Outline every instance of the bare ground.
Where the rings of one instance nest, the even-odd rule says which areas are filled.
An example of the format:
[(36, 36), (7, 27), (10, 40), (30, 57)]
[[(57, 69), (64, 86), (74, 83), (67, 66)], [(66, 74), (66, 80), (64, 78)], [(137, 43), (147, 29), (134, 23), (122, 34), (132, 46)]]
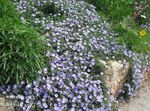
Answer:
[(123, 103), (119, 104), (119, 109), (118, 107), (119, 111), (150, 111), (150, 81), (146, 81), (143, 83), (143, 87), (137, 92), (137, 96), (135, 97), (131, 100), (129, 100), (131, 101), (127, 103)]

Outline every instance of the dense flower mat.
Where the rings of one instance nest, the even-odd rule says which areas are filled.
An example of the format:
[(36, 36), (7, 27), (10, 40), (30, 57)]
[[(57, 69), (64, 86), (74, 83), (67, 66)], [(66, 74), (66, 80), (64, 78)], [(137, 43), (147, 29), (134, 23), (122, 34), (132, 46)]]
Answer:
[[(33, 27), (40, 29), (40, 33), (47, 36), (47, 44), (50, 48), (45, 55), (49, 58), (49, 66), (38, 72), (40, 76), (33, 83), (29, 83), (23, 80), (20, 84), (15, 84), (12, 86), (9, 85), (1, 88), (1, 91), (10, 98), (15, 98), (19, 101), (19, 105), (23, 108), (24, 111), (33, 111), (37, 110), (42, 111), (60, 111), (64, 110), (65, 111), (69, 110), (74, 111), (86, 111), (90, 110), (107, 111), (111, 109), (111, 99), (108, 95), (109, 95), (109, 89), (105, 86), (104, 88), (104, 83), (102, 79), (104, 75), (100, 75), (102, 74), (94, 71), (97, 64), (97, 58), (101, 59), (118, 59), (118, 54), (124, 57), (122, 61), (125, 66), (130, 59), (132, 62), (132, 76), (133, 78), (131, 82), (134, 86), (127, 82), (125, 85), (130, 96), (134, 96), (134, 91), (140, 88), (142, 76), (142, 72), (144, 68), (144, 64), (142, 63), (146, 58), (146, 57), (133, 52), (129, 50), (124, 46), (119, 45), (115, 42), (115, 38), (116, 34), (110, 29), (110, 25), (101, 17), (97, 13), (94, 6), (88, 4), (83, 1), (79, 0), (16, 0), (12, 0), (21, 16), (22, 23), (29, 23)], [(44, 9), (54, 5), (55, 10), (51, 12), (46, 9)], [(108, 89), (105, 91), (104, 89)]]

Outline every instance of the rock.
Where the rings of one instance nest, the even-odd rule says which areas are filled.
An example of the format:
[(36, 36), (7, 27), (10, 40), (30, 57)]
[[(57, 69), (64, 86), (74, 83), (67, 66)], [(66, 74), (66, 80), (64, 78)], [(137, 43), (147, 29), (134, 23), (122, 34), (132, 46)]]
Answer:
[(4, 105), (5, 101), (6, 100), (2, 97), (0, 97), (0, 106)]
[(9, 105), (9, 102), (8, 105), (4, 98), (0, 96), (0, 111), (14, 111), (14, 110), (13, 106)]
[(11, 107), (0, 107), (0, 111), (13, 111), (15, 110)]
[(44, 36), (48, 37), (49, 35), (49, 33), (47, 31), (44, 35)]
[(143, 82), (148, 81), (150, 82), (150, 66), (148, 66), (146, 70), (144, 72), (144, 78)]
[(107, 78), (106, 82), (108, 85), (109, 88), (110, 86), (110, 93), (116, 98), (119, 94), (119, 92), (122, 88), (126, 79), (127, 73), (128, 73), (129, 65), (128, 63), (127, 66), (125, 66), (121, 63), (116, 61), (108, 61), (106, 66), (106, 64), (105, 63), (106, 68), (105, 72), (106, 76), (106, 80)]

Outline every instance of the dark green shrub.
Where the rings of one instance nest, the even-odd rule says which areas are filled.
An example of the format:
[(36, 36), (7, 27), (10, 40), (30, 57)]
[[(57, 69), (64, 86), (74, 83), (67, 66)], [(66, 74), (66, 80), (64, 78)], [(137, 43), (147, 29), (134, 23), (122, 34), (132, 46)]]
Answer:
[[(17, 17), (17, 13), (15, 13), (15, 8), (14, 10), (13, 6), (10, 1), (6, 0), (2, 0), (0, 6), (1, 11), (0, 15), (2, 15), (2, 17), (0, 19), (0, 84), (15, 83), (17, 83), (21, 81), (22, 80), (31, 81), (35, 79), (37, 75), (37, 71), (41, 69), (44, 65), (44, 47), (43, 40), (39, 34), (33, 29), (30, 27), (26, 25), (21, 23)], [(12, 14), (9, 12), (11, 11), (7, 9), (11, 9)], [(12, 15), (13, 13), (14, 15), (14, 16)], [(6, 12), (6, 16), (5, 14)]]

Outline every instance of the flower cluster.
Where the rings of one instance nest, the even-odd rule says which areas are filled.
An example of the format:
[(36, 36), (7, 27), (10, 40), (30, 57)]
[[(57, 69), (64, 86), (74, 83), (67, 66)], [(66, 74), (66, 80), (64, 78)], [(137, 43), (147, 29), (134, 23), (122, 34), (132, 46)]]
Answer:
[[(111, 109), (111, 105), (108, 101), (110, 100), (105, 96), (102, 85), (101, 77), (100, 73), (98, 74), (93, 74), (93, 68), (96, 64), (96, 56), (104, 55), (111, 58), (118, 59), (114, 56), (120, 53), (126, 57), (132, 59), (134, 64), (133, 71), (133, 82), (138, 90), (139, 89), (142, 76), (142, 63), (143, 57), (129, 50), (124, 46), (116, 44), (115, 40), (110, 41), (110, 37), (115, 37), (115, 35), (110, 29), (110, 25), (101, 17), (97, 13), (94, 6), (88, 4), (83, 1), (79, 0), (28, 0), (13, 0), (17, 8), (21, 15), (21, 20), (24, 22), (29, 22), (32, 26), (37, 27), (41, 26), (44, 31), (47, 35), (47, 45), (52, 49), (47, 51), (46, 56), (50, 57), (49, 66), (41, 71), (39, 71), (40, 75), (33, 83), (29, 83), (22, 81), (20, 84), (12, 86), (4, 87), (0, 89), (4, 93), (2, 94), (8, 95), (12, 98), (16, 98), (20, 101), (20, 105), (24, 111), (28, 111), (36, 109), (46, 111), (57, 110), (55, 111), (68, 110), (75, 111), (77, 110), (82, 111), (82, 110), (86, 111), (91, 110), (107, 111)], [(60, 9), (53, 14), (50, 10), (46, 14), (41, 7), (51, 6), (50, 5), (55, 4), (55, 8)], [(129, 85), (129, 95), (133, 95), (134, 89)], [(62, 15), (66, 17), (60, 21), (56, 21), (55, 18), (63, 16)], [(108, 91), (105, 93), (109, 93)], [(30, 18), (30, 20), (27, 19)]]
[(142, 28), (150, 30), (150, 22), (149, 21), (147, 22), (146, 23), (141, 25)]

